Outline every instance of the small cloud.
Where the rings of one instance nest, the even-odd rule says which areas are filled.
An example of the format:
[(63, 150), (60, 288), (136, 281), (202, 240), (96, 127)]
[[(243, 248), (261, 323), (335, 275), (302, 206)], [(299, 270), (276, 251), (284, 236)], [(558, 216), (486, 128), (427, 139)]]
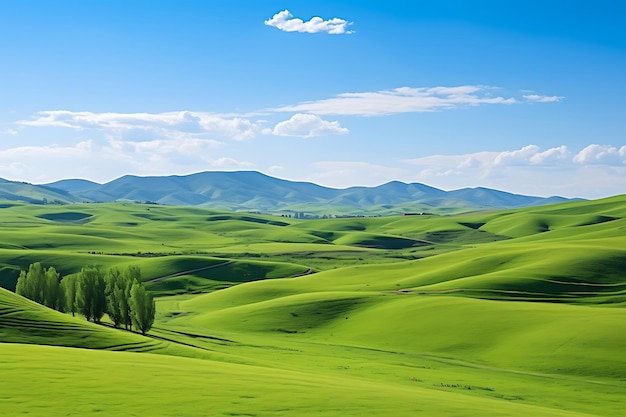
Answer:
[(350, 34), (354, 32), (346, 29), (353, 23), (343, 19), (335, 18), (325, 20), (320, 17), (313, 17), (306, 22), (299, 18), (295, 18), (287, 9), (275, 14), (272, 18), (265, 21), (265, 25), (277, 28), (286, 32), (297, 32), (314, 33), (325, 32), (331, 34)]
[(303, 114), (299, 113), (294, 115), (289, 119), (278, 123), (270, 133), (279, 136), (289, 136), (310, 137), (328, 135), (345, 134), (350, 131), (346, 128), (342, 127), (338, 121), (328, 121), (323, 119), (316, 115), (310, 114)]
[(623, 146), (619, 149), (613, 146), (607, 145), (591, 144), (583, 149), (574, 157), (573, 161), (579, 164), (591, 164), (614, 165), (626, 165), (626, 146)]
[(566, 146), (563, 146), (552, 148), (542, 152), (538, 146), (534, 145), (528, 145), (518, 150), (510, 151), (505, 151), (498, 154), (494, 160), (492, 165), (537, 165), (550, 163), (565, 159), (569, 154)]
[(550, 96), (535, 94), (526, 94), (528, 95), (523, 95), (523, 98), (527, 100), (529, 102), (544, 103), (553, 102), (557, 102), (561, 101), (564, 97), (560, 96)]

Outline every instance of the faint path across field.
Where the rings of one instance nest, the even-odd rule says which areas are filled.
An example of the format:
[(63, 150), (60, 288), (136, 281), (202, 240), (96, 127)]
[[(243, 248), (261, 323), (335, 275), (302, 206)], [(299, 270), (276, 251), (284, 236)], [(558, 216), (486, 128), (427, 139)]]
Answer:
[(151, 279), (145, 282), (155, 283), (163, 281), (172, 278), (180, 276), (192, 274), (198, 272), (207, 270), (217, 268), (231, 264), (236, 261), (231, 260), (225, 262), (214, 265), (179, 272)]

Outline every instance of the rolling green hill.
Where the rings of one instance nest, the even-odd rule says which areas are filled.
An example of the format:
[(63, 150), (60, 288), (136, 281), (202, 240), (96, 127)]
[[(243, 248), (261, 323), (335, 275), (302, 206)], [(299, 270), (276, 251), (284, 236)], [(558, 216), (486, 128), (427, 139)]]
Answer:
[(112, 266), (139, 265), (144, 283), (157, 295), (157, 321), (147, 337), (86, 322), (81, 318), (55, 312), (0, 288), (0, 387), (4, 413), (91, 415), (299, 415), (618, 416), (626, 406), (626, 331), (626, 195), (607, 199), (445, 216), (402, 216), (306, 220), (248, 213), (221, 212), (202, 208), (118, 203), (52, 206), (6, 203), (0, 210), (0, 285), (13, 289), (18, 271), (37, 261), (54, 266), (67, 276), (85, 265)]
[(74, 347), (111, 350), (148, 351), (162, 348), (163, 343), (129, 332), (119, 331), (103, 326), (96, 325), (68, 314), (63, 314), (33, 302), (6, 290), (0, 288), (0, 339), (4, 343), (20, 343)]

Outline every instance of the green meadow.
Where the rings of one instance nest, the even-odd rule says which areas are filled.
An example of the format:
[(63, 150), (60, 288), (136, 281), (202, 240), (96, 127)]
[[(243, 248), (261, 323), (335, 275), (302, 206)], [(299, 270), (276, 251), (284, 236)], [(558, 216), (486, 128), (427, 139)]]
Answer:
[[(10, 416), (320, 416), (626, 416), (626, 195), (611, 198), (520, 209), (447, 215), (367, 217), (308, 220), (197, 208), (125, 203), (38, 205), (9, 202), (0, 204), (0, 345), (0, 414)], [(156, 296), (157, 318), (146, 337), (48, 309), (13, 293), (20, 270), (35, 262), (54, 267), (64, 276), (78, 273), (85, 264), (102, 268), (140, 266), (144, 284)]]

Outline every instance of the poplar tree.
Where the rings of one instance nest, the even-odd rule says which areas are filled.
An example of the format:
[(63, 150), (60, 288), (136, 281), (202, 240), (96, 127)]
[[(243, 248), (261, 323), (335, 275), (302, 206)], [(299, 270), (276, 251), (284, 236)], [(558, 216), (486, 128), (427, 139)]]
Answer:
[(106, 311), (106, 301), (104, 276), (100, 270), (94, 267), (83, 267), (78, 275), (77, 296), (79, 310), (83, 313), (87, 320), (91, 320), (96, 323), (100, 323), (102, 317)]
[(43, 297), (44, 305), (59, 311), (63, 311), (64, 301), (64, 295), (60, 286), (60, 275), (52, 265), (45, 273), (44, 278), (44, 286)]
[(144, 286), (135, 281), (134, 282), (131, 289), (131, 296), (130, 300), (132, 320), (137, 329), (139, 329), (144, 336), (151, 327), (154, 322), (156, 308), (154, 300), (150, 293), (147, 292)]
[(29, 266), (28, 271), (21, 271), (16, 285), (16, 293), (51, 308), (61, 311), (63, 308), (63, 296), (60, 286), (60, 274), (56, 271), (54, 267), (50, 267), (46, 270), (37, 262)]
[(61, 284), (61, 288), (64, 294), (65, 298), (65, 303), (66, 311), (71, 312), (73, 317), (78, 310), (77, 295), (77, 276), (67, 276), (62, 279)]
[(131, 298), (131, 290), (133, 283), (139, 282), (141, 278), (141, 272), (138, 266), (130, 265), (123, 273), (120, 282), (119, 289), (120, 311), (124, 325), (126, 330), (132, 330), (132, 324), (133, 324), (130, 300)]
[(27, 272), (21, 271), (16, 287), (16, 293), (32, 300), (40, 304), (44, 304), (45, 280), (45, 274), (44, 270), (39, 262), (30, 265)]
[(133, 325), (144, 334), (152, 327), (155, 317), (155, 303), (153, 297), (140, 282), (141, 272), (138, 266), (130, 266), (122, 272), (117, 268), (113, 268), (104, 273), (95, 267), (83, 267), (79, 273), (60, 280), (60, 275), (53, 266), (45, 270), (39, 262), (30, 265), (28, 271), (21, 271), (16, 286), (16, 293), (47, 306), (61, 311), (65, 309), (74, 316), (76, 312), (82, 313), (88, 321), (99, 323), (106, 312), (117, 328), (123, 324), (127, 330), (132, 330)]
[(23, 270), (21, 270), (16, 284), (16, 288), (15, 292), (19, 295), (23, 296), (23, 297), (31, 299), (31, 295), (29, 287), (27, 272)]
[(126, 303), (124, 299), (125, 295), (122, 287), (125, 285), (123, 278), (120, 272), (117, 268), (113, 268), (108, 270), (105, 276), (106, 288), (107, 313), (112, 322), (113, 320), (114, 327), (118, 327), (123, 321), (122, 309)]

